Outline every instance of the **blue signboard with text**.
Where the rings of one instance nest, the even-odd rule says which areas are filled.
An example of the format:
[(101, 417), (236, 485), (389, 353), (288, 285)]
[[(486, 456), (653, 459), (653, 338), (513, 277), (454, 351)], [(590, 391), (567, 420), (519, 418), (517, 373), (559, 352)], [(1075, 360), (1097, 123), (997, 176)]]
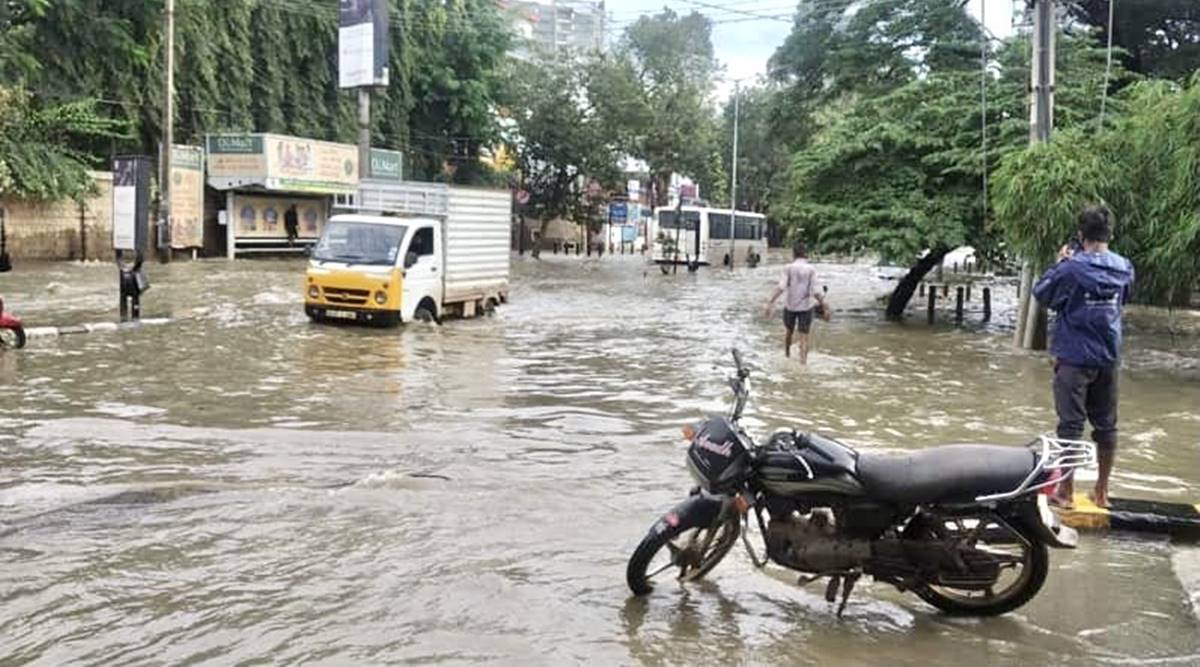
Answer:
[(628, 210), (626, 202), (611, 202), (609, 206), (609, 219), (612, 224), (624, 224), (628, 217)]

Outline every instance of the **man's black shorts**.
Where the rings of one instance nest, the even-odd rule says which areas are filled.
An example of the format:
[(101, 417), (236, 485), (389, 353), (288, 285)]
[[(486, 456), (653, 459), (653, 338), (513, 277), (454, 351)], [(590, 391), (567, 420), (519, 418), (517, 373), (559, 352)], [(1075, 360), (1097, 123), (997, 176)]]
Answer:
[(785, 326), (789, 332), (795, 329), (804, 334), (809, 334), (813, 318), (813, 309), (798, 311), (789, 310), (785, 308), (783, 311), (783, 318)]
[(1093, 424), (1092, 438), (1099, 447), (1111, 448), (1115, 446), (1117, 438), (1118, 371), (1117, 365), (1101, 367), (1091, 367), (1077, 366), (1059, 361), (1055, 366), (1053, 389), (1056, 410), (1059, 420), (1057, 430), (1058, 438), (1079, 439), (1083, 434), (1086, 420)]

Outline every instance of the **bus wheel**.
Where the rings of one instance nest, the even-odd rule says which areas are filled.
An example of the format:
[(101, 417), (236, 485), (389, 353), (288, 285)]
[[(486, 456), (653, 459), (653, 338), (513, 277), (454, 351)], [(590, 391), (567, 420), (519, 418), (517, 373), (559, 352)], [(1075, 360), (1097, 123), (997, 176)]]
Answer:
[(668, 275), (670, 272), (670, 268), (668, 265), (664, 264), (660, 264), (660, 269), (663, 275)]
[(729, 266), (730, 262), (730, 254), (725, 254), (723, 260), (723, 266)]

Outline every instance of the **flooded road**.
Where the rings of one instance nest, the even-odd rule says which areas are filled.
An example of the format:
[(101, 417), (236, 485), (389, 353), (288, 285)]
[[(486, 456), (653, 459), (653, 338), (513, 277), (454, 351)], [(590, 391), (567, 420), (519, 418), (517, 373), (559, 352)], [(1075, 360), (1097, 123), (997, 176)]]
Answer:
[[(803, 590), (785, 570), (762, 577), (739, 548), (704, 583), (662, 587), (646, 600), (631, 600), (624, 582), (625, 560), (655, 518), (690, 488), (678, 426), (704, 412), (725, 409), (729, 347), (738, 345), (757, 370), (748, 424), (755, 433), (790, 424), (834, 434), (863, 449), (909, 449), (956, 441), (1019, 443), (1054, 426), (1047, 357), (1012, 351), (1006, 330), (882, 323), (873, 299), (887, 290), (867, 267), (819, 266), (839, 315), (818, 329), (810, 368), (782, 358), (782, 326), (760, 313), (777, 268), (663, 276), (632, 258), (596, 260), (550, 256), (515, 260), (511, 302), (491, 318), (386, 331), (311, 325), (301, 311), (299, 262), (178, 263), (153, 269), (144, 314), (179, 317), (163, 326), (32, 341), (28, 349), (0, 357), (0, 664), (354, 663), (999, 665), (1200, 664), (1200, 625), (1172, 564), (1185, 549), (1152, 539), (1084, 537), (1078, 552), (1053, 552), (1050, 580), (1036, 600), (1006, 618), (956, 620), (882, 585), (861, 585), (839, 621), (817, 585)], [(1197, 339), (1140, 331), (1135, 321), (1122, 377), (1121, 446), (1113, 494), (1192, 502), (1200, 496), (1200, 350)], [(116, 279), (109, 265), (53, 265), (0, 277), (5, 303), (31, 326), (112, 320)], [(1001, 294), (996, 310), (1010, 311), (1011, 295)]]

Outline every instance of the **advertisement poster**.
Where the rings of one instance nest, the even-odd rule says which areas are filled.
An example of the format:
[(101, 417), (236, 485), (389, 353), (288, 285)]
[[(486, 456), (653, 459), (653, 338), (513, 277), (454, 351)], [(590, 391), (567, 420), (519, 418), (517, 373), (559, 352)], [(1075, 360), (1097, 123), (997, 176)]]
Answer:
[(339, 0), (339, 87), (350, 88), (373, 86), (387, 86), (389, 75), (388, 61), (389, 57), (388, 31), (389, 17), (387, 0)]
[(178, 249), (203, 247), (203, 240), (204, 150), (200, 147), (176, 145), (172, 147), (171, 164), (171, 246)]
[(358, 183), (358, 150), (356, 146), (298, 138), (266, 135), (267, 187), (280, 190), (330, 193), (355, 191)]
[(357, 188), (359, 179), (358, 148), (352, 145), (270, 134), (221, 134), (208, 136), (207, 172), (211, 184), (219, 189), (252, 185), (257, 185), (273, 190), (327, 194), (352, 194)]
[(369, 152), (369, 158), (370, 162), (366, 170), (368, 178), (378, 180), (403, 181), (403, 153), (399, 151), (371, 148)]
[(117, 250), (137, 250), (144, 247), (146, 231), (148, 224), (149, 168), (149, 159), (143, 156), (126, 156), (113, 159), (113, 192), (112, 199), (113, 211), (112, 238), (113, 248)]
[(327, 214), (324, 200), (285, 197), (236, 195), (234, 199), (233, 221), (236, 237), (243, 238), (286, 239), (285, 216), (288, 209), (294, 205), (297, 211), (298, 221), (298, 239), (317, 239), (322, 232)]

